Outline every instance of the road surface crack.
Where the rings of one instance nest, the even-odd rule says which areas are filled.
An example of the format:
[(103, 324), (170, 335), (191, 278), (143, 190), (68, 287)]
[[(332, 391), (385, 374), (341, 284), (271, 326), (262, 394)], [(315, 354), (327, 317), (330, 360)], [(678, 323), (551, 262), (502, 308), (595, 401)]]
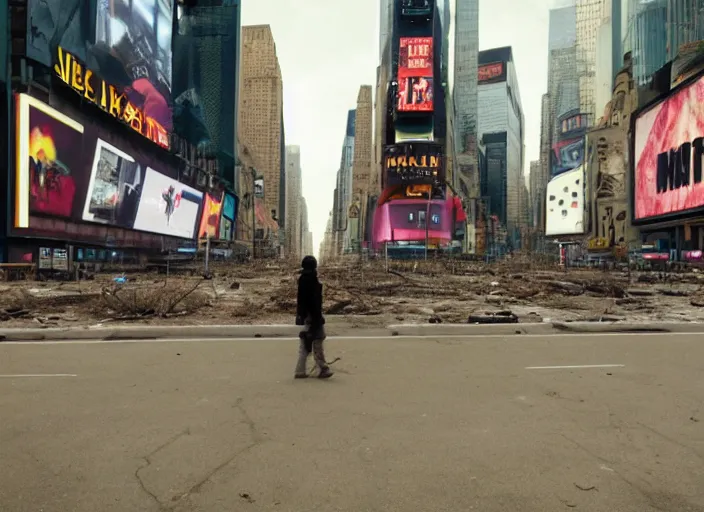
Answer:
[(140, 472), (148, 467), (152, 465), (152, 459), (155, 455), (175, 442), (184, 436), (190, 435), (190, 430), (188, 428), (174, 436), (164, 443), (146, 455), (141, 457), (145, 463), (136, 469), (134, 476), (143, 492), (146, 494), (156, 503), (160, 510), (167, 510), (170, 508), (162, 503), (158, 496), (148, 488), (141, 476)]
[(242, 398), (238, 398), (233, 407), (239, 411), (242, 417), (241, 423), (245, 424), (248, 428), (250, 436), (250, 444), (234, 453), (220, 464), (207, 473), (204, 477), (184, 493), (175, 497), (171, 500), (176, 503), (188, 498), (190, 495), (199, 493), (204, 486), (219, 472), (231, 464), (237, 459), (262, 443), (263, 439), (256, 424), (244, 406)]

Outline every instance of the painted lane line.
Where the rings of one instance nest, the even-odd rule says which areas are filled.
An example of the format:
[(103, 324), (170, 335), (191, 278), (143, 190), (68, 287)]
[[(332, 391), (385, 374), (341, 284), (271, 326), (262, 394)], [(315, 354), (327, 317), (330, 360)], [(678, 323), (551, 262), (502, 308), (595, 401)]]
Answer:
[(602, 365), (572, 365), (550, 366), (546, 366), (526, 367), (525, 370), (538, 370), (561, 369), (579, 369), (602, 368), (622, 368), (626, 366), (622, 364), (604, 364)]
[(0, 378), (38, 378), (59, 377), (76, 377), (79, 375), (73, 374), (0, 374)]

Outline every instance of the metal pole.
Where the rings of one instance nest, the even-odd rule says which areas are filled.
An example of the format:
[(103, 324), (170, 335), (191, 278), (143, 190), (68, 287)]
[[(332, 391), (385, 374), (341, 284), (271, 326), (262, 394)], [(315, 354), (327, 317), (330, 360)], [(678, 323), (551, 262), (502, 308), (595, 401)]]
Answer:
[(424, 254), (426, 262), (428, 257), (428, 248), (429, 234), (430, 210), (431, 192), (429, 192), (428, 199), (426, 207), (425, 226), (425, 249)]
[(252, 193), (251, 198), (252, 220), (252, 259), (255, 259), (256, 255), (256, 243), (255, 239), (256, 235), (256, 225), (255, 206), (255, 202), (256, 196), (255, 191), (256, 173), (254, 169), (250, 168), (252, 176)]
[(388, 274), (389, 269), (388, 254), (388, 242), (385, 242), (384, 246), (385, 252), (385, 270)]
[(206, 241), (205, 263), (205, 267), (204, 271), (206, 275), (208, 274), (209, 270), (209, 264), (210, 244), (210, 236), (208, 233)]

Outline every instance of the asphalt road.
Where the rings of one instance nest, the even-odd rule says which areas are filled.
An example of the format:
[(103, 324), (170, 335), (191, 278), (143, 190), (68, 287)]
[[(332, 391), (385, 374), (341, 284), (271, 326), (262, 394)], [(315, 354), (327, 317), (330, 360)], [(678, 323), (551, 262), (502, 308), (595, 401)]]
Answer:
[(333, 339), (327, 342), (329, 359), (339, 356), (334, 379), (293, 381), (296, 340), (45, 344), (0, 344), (0, 508), (3, 512), (276, 511), (425, 511), (538, 512), (572, 510), (615, 512), (704, 511), (704, 338), (700, 335), (634, 335), (537, 336), (401, 339)]

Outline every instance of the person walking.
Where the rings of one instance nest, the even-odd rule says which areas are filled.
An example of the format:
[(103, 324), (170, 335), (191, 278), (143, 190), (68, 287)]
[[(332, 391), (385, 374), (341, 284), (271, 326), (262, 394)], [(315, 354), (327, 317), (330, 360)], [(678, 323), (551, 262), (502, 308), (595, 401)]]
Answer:
[(322, 311), (323, 302), (322, 285), (318, 279), (316, 258), (312, 256), (305, 256), (302, 261), (302, 268), (298, 282), (296, 325), (306, 326), (299, 335), (300, 340), (299, 347), (299, 355), (294, 377), (298, 379), (309, 377), (306, 368), (308, 357), (312, 353), (319, 370), (318, 378), (325, 379), (332, 377), (333, 373), (330, 369), (325, 359), (323, 343), (326, 338), (324, 326), (325, 320)]

